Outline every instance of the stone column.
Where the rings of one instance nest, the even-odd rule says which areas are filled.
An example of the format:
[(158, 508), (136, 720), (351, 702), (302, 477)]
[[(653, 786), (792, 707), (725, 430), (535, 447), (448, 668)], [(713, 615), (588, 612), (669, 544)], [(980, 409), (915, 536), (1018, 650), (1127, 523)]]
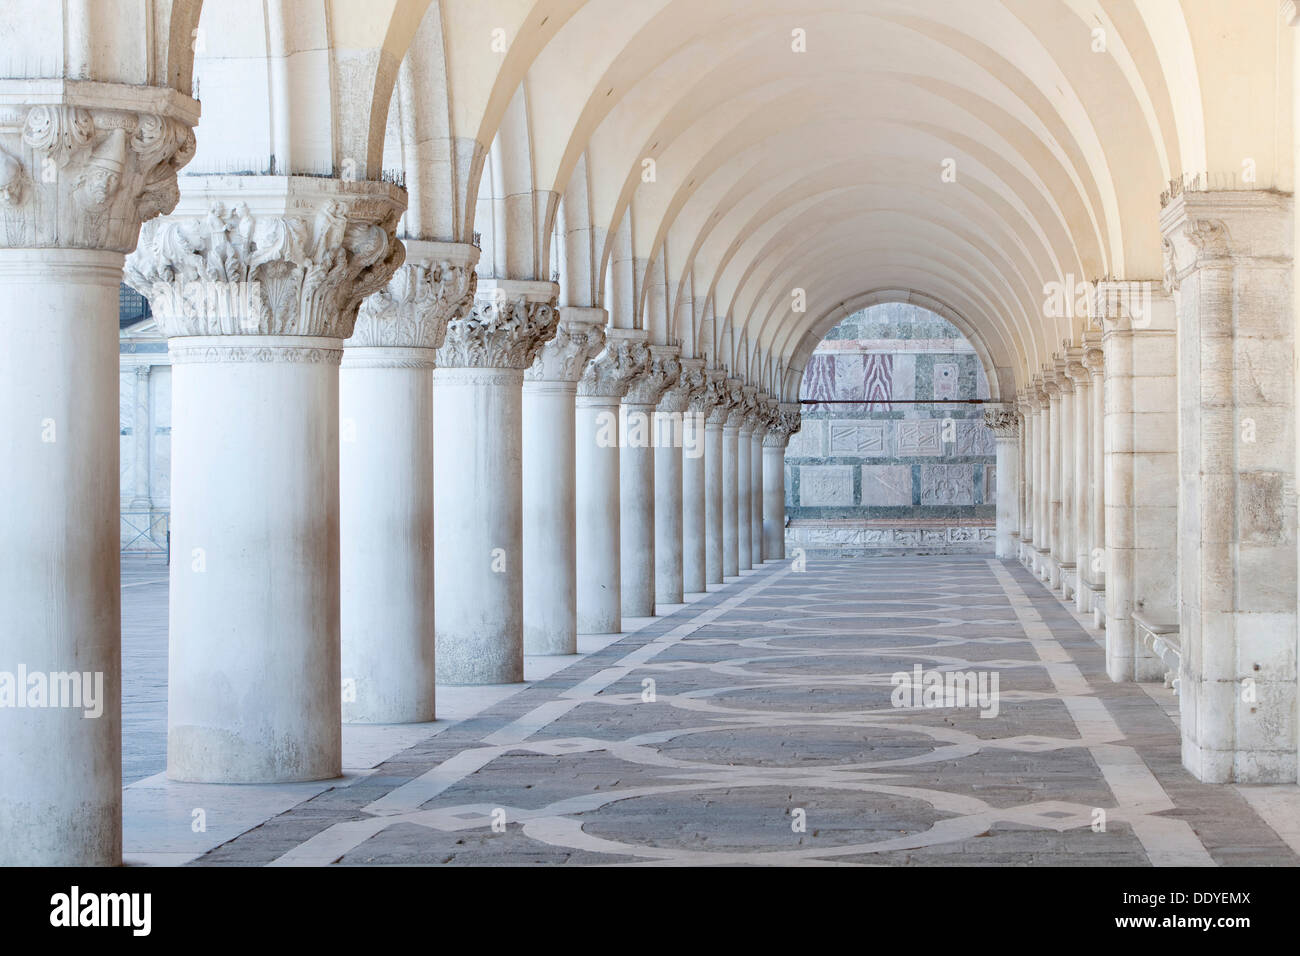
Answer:
[(1035, 486), (1036, 515), (1034, 539), (1034, 571), (1039, 580), (1049, 580), (1051, 536), (1051, 498), (1049, 458), (1050, 436), (1050, 397), (1041, 374), (1035, 379), (1036, 412), (1035, 441), (1036, 462), (1035, 467)]
[(1034, 491), (1033, 464), (1034, 460), (1034, 434), (1036, 422), (1034, 407), (1029, 398), (1029, 390), (1022, 390), (1017, 401), (1021, 416), (1021, 439), (1022, 455), (1018, 471), (1021, 488), (1020, 561), (1028, 567), (1032, 567), (1032, 552), (1035, 534)]
[[(655, 612), (655, 567), (656, 463), (655, 418), (657, 405), (666, 390), (676, 382), (680, 374), (679, 347), (651, 345), (647, 363), (631, 381), (621, 405), (622, 432), (626, 437), (620, 455), (620, 562), (622, 615), (626, 617), (653, 617)], [(679, 488), (681, 477), (674, 470)]]
[(1063, 493), (1062, 482), (1062, 402), (1063, 388), (1053, 363), (1045, 372), (1045, 386), (1048, 396), (1048, 415), (1047, 480), (1049, 507), (1047, 530), (1047, 581), (1051, 590), (1058, 591), (1061, 582), (1062, 504)]
[(723, 427), (722, 454), (722, 570), (723, 578), (739, 576), (739, 557), (738, 506), (739, 486), (738, 473), (739, 461), (738, 444), (741, 424), (748, 410), (742, 383), (739, 379), (726, 379), (725, 384), (731, 394), (732, 404)]
[(339, 457), (339, 362), (362, 300), (385, 285), (405, 253), (392, 234), (405, 205), (405, 192), (388, 184), (307, 177), (191, 177), (174, 219), (147, 224), (127, 267), (127, 282), (148, 296), (171, 356), (173, 409), (168, 740), (168, 776), (174, 780), (216, 783), (287, 782), (335, 777), (341, 772)]
[(532, 365), (525, 373), (522, 396), (523, 517), (523, 645), (525, 654), (562, 655), (577, 653), (577, 525), (575, 415), (576, 388), (589, 360), (604, 348), (606, 312), (598, 308), (561, 307), (556, 336), (543, 345)]
[(801, 405), (795, 402), (777, 405), (773, 424), (764, 438), (763, 457), (764, 476), (763, 517), (764, 552), (768, 559), (782, 560), (786, 557), (785, 538), (785, 453), (791, 436), (801, 428)]
[(1296, 474), (1295, 335), (1292, 306), (1293, 198), (1263, 191), (1181, 193), (1162, 212), (1167, 279), (1176, 301), (1181, 386), (1180, 613), (1182, 754), (1186, 768), (1204, 782), (1295, 783), (1297, 775), (1296, 564)]
[(1061, 502), (1059, 523), (1054, 554), (1058, 571), (1057, 594), (1063, 599), (1072, 598), (1075, 578), (1074, 511), (1074, 488), (1075, 474), (1074, 463), (1075, 429), (1073, 412), (1075, 403), (1073, 380), (1069, 377), (1070, 358), (1067, 351), (1056, 362), (1056, 378), (1059, 394), (1059, 440), (1058, 461)]
[(736, 457), (737, 561), (738, 570), (748, 570), (752, 568), (752, 472), (750, 460), (754, 433), (759, 412), (757, 388), (753, 386), (742, 386), (742, 413), (739, 418), (736, 439), (737, 444)]
[(984, 408), (984, 423), (993, 432), (996, 445), (996, 525), (995, 556), (1002, 559), (1015, 559), (1015, 532), (1017, 524), (1017, 444), (1019, 429), (1019, 417), (1011, 405), (991, 405)]
[(408, 258), (384, 289), (363, 301), (352, 335), (345, 343), (339, 379), (340, 444), (339, 448), (342, 714), (345, 722), (398, 723), (429, 721), (435, 719), (434, 594), (434, 456), (432, 370), (450, 318), (465, 316), (473, 302), (475, 246), (406, 241)]
[(706, 584), (720, 584), (724, 581), (724, 436), (725, 424), (730, 416), (734, 405), (733, 393), (725, 381), (725, 369), (707, 369), (706, 373), (712, 404), (706, 420), (705, 466), (706, 514)]
[(706, 592), (707, 571), (706, 450), (706, 419), (712, 407), (714, 392), (710, 390), (702, 359), (683, 359), (680, 385), (690, 389), (683, 427), (682, 486), (682, 584), (684, 593)]
[(435, 547), (436, 657), (438, 683), (457, 685), (503, 684), (523, 681), (523, 587), (522, 386), (524, 371), (534, 363), (538, 351), (555, 335), (559, 317), (555, 303), (559, 286), (548, 282), (482, 278), (470, 313), (450, 321), (434, 374), (435, 488)]
[[(703, 492), (702, 485), (703, 471), (703, 419), (689, 411), (691, 401), (705, 386), (702, 359), (679, 359), (679, 378), (660, 400), (655, 415), (655, 530), (654, 555), (655, 604), (660, 605), (683, 604), (685, 591), (686, 511), (697, 527), (691, 542), (695, 590), (703, 590)], [(691, 462), (691, 500), (686, 499), (685, 462)]]
[(150, 399), (150, 375), (152, 367), (147, 358), (135, 367), (132, 440), (133, 461), (132, 466), (134, 491), (129, 507), (136, 509), (152, 510), (150, 486), (150, 434), (151, 430)]
[[(76, 672), (95, 701), (91, 707), (0, 707), (0, 865), (118, 865), (121, 861), (120, 503), (118, 293), (124, 255), (135, 247), (141, 222), (171, 210), (177, 198), (176, 173), (193, 155), (198, 104), (170, 89), (50, 80), (0, 80), (4, 101), (0, 138), (0, 319), (5, 344), (0, 351), (0, 494), (0, 668), (16, 677)], [(31, 684), (15, 687), (15, 699), (29, 695)]]
[(1083, 362), (1083, 348), (1070, 347), (1066, 352), (1066, 373), (1073, 385), (1071, 417), (1071, 520), (1070, 524), (1071, 562), (1074, 566), (1071, 578), (1071, 589), (1076, 611), (1083, 613), (1090, 609), (1084, 580), (1089, 560), (1089, 490), (1091, 471), (1089, 461), (1090, 422), (1090, 376)]
[(1084, 571), (1089, 603), (1095, 626), (1104, 630), (1106, 626), (1105, 567), (1106, 456), (1104, 439), (1105, 421), (1104, 353), (1100, 333), (1089, 330), (1085, 335), (1084, 362), (1090, 377), (1089, 397), (1091, 406), (1089, 414), (1089, 463), (1091, 471), (1089, 516), (1088, 559)]
[(620, 460), (619, 405), (632, 380), (650, 360), (643, 330), (607, 329), (605, 347), (596, 358), (589, 362), (579, 382), (575, 416), (575, 432), (577, 571), (577, 632), (584, 635), (621, 632)]
[(751, 567), (761, 567), (765, 559), (763, 544), (763, 523), (762, 519), (764, 487), (763, 462), (763, 439), (770, 425), (774, 404), (766, 395), (759, 395), (757, 400), (758, 406), (750, 449), (750, 519)]
[(1138, 315), (1113, 310), (1106, 315), (1103, 342), (1105, 356), (1106, 554), (1106, 626), (1107, 669), (1112, 681), (1160, 680), (1166, 668), (1136, 637), (1131, 616), (1135, 610), (1160, 623), (1177, 621), (1178, 429), (1176, 362), (1176, 326), (1172, 300), (1164, 294), (1151, 296)]

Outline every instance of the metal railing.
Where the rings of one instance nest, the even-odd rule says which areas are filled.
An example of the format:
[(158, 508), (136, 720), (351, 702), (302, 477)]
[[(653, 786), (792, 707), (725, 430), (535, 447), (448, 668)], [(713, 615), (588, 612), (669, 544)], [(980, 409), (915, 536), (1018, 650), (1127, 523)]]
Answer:
[(120, 515), (121, 524), (120, 539), (120, 548), (121, 552), (163, 554), (170, 558), (170, 543), (169, 512), (153, 510), (121, 510)]

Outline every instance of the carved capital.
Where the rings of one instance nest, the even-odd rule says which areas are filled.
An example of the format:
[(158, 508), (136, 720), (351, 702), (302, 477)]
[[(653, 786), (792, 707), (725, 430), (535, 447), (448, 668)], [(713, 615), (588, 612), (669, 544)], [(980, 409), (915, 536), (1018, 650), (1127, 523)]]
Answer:
[(1019, 427), (1019, 414), (1015, 407), (1009, 404), (990, 404), (984, 406), (984, 425), (992, 430), (998, 439), (1013, 439), (1018, 435)]
[(707, 379), (705, 373), (703, 359), (679, 359), (680, 374), (676, 383), (664, 393), (659, 402), (658, 410), (667, 413), (682, 413), (690, 411), (698, 415), (707, 413)]
[(725, 427), (740, 428), (746, 415), (748, 415), (752, 405), (752, 392), (746, 396), (745, 387), (742, 380), (738, 379), (728, 378), (723, 383), (728, 395), (727, 417), (724, 422)]
[(764, 447), (784, 447), (788, 444), (790, 437), (801, 429), (802, 419), (801, 405), (796, 403), (783, 403), (778, 405), (775, 421), (765, 436), (763, 441)]
[(1104, 375), (1104, 353), (1101, 334), (1090, 330), (1084, 334), (1081, 360), (1094, 381)]
[(707, 418), (707, 424), (716, 425), (725, 425), (733, 406), (733, 396), (726, 374), (726, 370), (721, 368), (706, 369), (708, 399)]
[(559, 287), (552, 283), (493, 279), (481, 280), (474, 300), (467, 314), (449, 321), (444, 342), (436, 355), (439, 368), (489, 368), (526, 370), (533, 364), (539, 350), (555, 335), (559, 320), (559, 311), (555, 304)]
[(600, 309), (561, 307), (555, 336), (543, 345), (530, 368), (525, 373), (525, 380), (536, 382), (567, 382), (576, 384), (584, 372), (590, 360), (600, 353), (606, 342), (605, 327), (606, 313)]
[(649, 347), (640, 333), (631, 333), (627, 330), (609, 329), (606, 335), (605, 347), (587, 366), (579, 382), (578, 393), (583, 396), (607, 398), (611, 401), (621, 399), (628, 389), (632, 381), (650, 361)]
[(135, 246), (141, 223), (173, 210), (178, 201), (177, 172), (194, 156), (197, 103), (169, 89), (83, 82), (41, 83), (37, 81), (3, 80), (0, 85), (0, 104), (0, 248), (86, 248), (129, 253)]
[(677, 382), (681, 371), (679, 354), (681, 348), (674, 346), (649, 346), (649, 359), (638, 374), (634, 376), (622, 401), (630, 405), (657, 405), (664, 393)]
[(404, 260), (405, 249), (393, 234), (405, 206), (405, 192), (391, 185), (307, 177), (220, 177), (190, 179), (176, 216), (147, 223), (141, 231), (139, 247), (126, 259), (125, 281), (148, 298), (165, 337), (225, 335), (298, 335), (349, 338), (362, 300), (382, 288)]
[(757, 386), (742, 386), (742, 401), (739, 410), (739, 426), (742, 432), (752, 432), (759, 424), (763, 411)]
[(1080, 386), (1087, 386), (1090, 382), (1090, 374), (1083, 361), (1084, 349), (1080, 346), (1067, 346), (1063, 356), (1063, 374), (1072, 384), (1076, 388)]
[(473, 303), (477, 282), (474, 266), (478, 251), (472, 246), (454, 247), (439, 256), (440, 250), (419, 249), (420, 257), (416, 260), (417, 247), (441, 245), (407, 240), (408, 260), (396, 270), (385, 287), (362, 302), (351, 338), (345, 343), (349, 347), (407, 347), (437, 349), (443, 344), (448, 323), (467, 314)]

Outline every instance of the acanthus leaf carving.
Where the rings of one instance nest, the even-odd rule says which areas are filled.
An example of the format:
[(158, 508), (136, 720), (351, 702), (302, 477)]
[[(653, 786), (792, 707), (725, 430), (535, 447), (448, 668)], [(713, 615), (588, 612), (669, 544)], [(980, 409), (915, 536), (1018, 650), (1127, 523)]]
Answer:
[(604, 348), (597, 357), (589, 362), (579, 382), (578, 393), (583, 396), (619, 399), (625, 395), (633, 379), (650, 361), (649, 347), (643, 340), (620, 337), (616, 338), (607, 337)]
[(403, 347), (435, 349), (442, 346), (449, 321), (465, 314), (472, 305), (477, 279), (473, 268), (463, 264), (435, 260), (419, 262), (406, 262), (395, 271), (385, 286), (362, 302), (348, 347)]
[(311, 180), (294, 197), (296, 208), (315, 208), (315, 215), (283, 215), (283, 204), (270, 214), (255, 214), (242, 200), (229, 207), (220, 200), (210, 203), (204, 215), (150, 221), (141, 230), (139, 247), (125, 261), (126, 282), (149, 299), (161, 331), (167, 336), (224, 335), (300, 335), (349, 338), (362, 301), (383, 286), (402, 263), (406, 252), (393, 234), (404, 205), (400, 192), (385, 184)]
[(680, 360), (676, 348), (651, 346), (646, 364), (631, 381), (623, 400), (625, 404), (651, 406), (657, 405), (665, 392), (677, 382), (681, 372)]
[(443, 345), (438, 349), (437, 364), (441, 368), (509, 369), (523, 371), (533, 364), (538, 352), (556, 333), (560, 313), (552, 301), (531, 301), (523, 294), (509, 295), (496, 288), (491, 294), (477, 296), (466, 314), (449, 321)]
[(708, 383), (702, 361), (696, 360), (682, 360), (680, 373), (677, 382), (665, 391), (658, 404), (658, 410), (667, 413), (682, 413), (690, 411), (698, 415), (706, 413), (707, 393)]
[(12, 247), (94, 248), (128, 253), (134, 248), (141, 223), (172, 210), (179, 200), (176, 173), (193, 157), (195, 141), (192, 127), (171, 115), (58, 103), (37, 103), (23, 113), (21, 127), (3, 135), (11, 136), (10, 150), (0, 150), (0, 213), (5, 221), (0, 243)]
[(984, 425), (992, 431), (999, 438), (1013, 438), (1018, 434), (1019, 426), (1019, 415), (1013, 406), (1008, 404), (991, 404), (984, 407)]
[(555, 336), (541, 347), (533, 363), (525, 373), (525, 380), (536, 382), (565, 382), (576, 383), (584, 372), (589, 362), (601, 351), (605, 344), (605, 331), (603, 326), (592, 322), (577, 321), (560, 318)]

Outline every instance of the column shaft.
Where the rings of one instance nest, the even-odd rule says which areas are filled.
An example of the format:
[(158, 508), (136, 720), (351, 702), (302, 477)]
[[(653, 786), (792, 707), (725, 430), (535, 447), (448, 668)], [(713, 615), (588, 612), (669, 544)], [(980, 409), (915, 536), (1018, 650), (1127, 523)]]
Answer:
[(580, 395), (576, 400), (577, 604), (577, 632), (583, 635), (621, 632), (620, 498), (620, 450), (617, 438), (618, 400), (605, 397)]
[(763, 537), (763, 501), (765, 484), (762, 445), (765, 428), (757, 428), (751, 438), (750, 457), (750, 518), (751, 566), (760, 567), (766, 558)]
[(0, 865), (115, 865), (121, 862), (121, 725), (119, 549), (118, 292), (123, 254), (77, 249), (0, 249), (0, 317), (5, 345), (0, 351), (0, 399), (6, 414), (0, 419), (0, 485), (5, 503), (0, 518), (0, 666), (14, 676), (14, 695), (26, 703), (30, 687), (19, 675), (79, 674), (81, 690), (95, 696), (93, 707), (5, 707), (0, 710)]
[(626, 617), (652, 617), (655, 609), (655, 493), (656, 452), (652, 441), (655, 406), (624, 403), (620, 409), (621, 420), (626, 426), (621, 433), (628, 436), (620, 452), (620, 562), (622, 615)]
[(736, 456), (737, 566), (739, 570), (748, 570), (752, 568), (752, 525), (751, 521), (752, 499), (752, 472), (750, 460), (753, 433), (751, 428), (743, 424), (736, 432)]
[(739, 572), (738, 555), (738, 443), (739, 425), (728, 422), (723, 428), (722, 445), (722, 500), (721, 504), (722, 524), (722, 578), (737, 576)]
[(706, 499), (706, 428), (702, 414), (689, 413), (684, 424), (685, 435), (682, 459), (682, 548), (683, 590), (686, 594), (706, 591), (707, 572), (706, 567), (707, 538)]
[[(683, 447), (675, 442), (656, 446), (654, 457), (656, 499), (655, 516), (655, 603), (665, 605), (680, 604), (684, 601), (683, 466)], [(659, 415), (676, 413), (655, 413)]]
[(706, 425), (705, 459), (706, 529), (706, 579), (708, 584), (722, 584), (724, 574), (724, 426), (709, 420)]
[(524, 654), (560, 655), (577, 653), (577, 559), (576, 381), (525, 381), (522, 388), (523, 534), (524, 588), (523, 619)]
[(1090, 609), (1087, 589), (1084, 584), (1088, 566), (1090, 548), (1088, 541), (1090, 526), (1089, 516), (1091, 468), (1089, 458), (1089, 447), (1091, 434), (1089, 380), (1087, 371), (1081, 366), (1076, 370), (1073, 419), (1073, 465), (1074, 519), (1072, 531), (1075, 571), (1074, 599), (1076, 610), (1082, 614)]
[(173, 780), (224, 783), (304, 781), (338, 776), (341, 771), (338, 372), (343, 342), (338, 338), (257, 335), (172, 338), (169, 345), (173, 368), (172, 517), (167, 773)]
[(1091, 398), (1089, 457), (1091, 467), (1089, 557), (1087, 571), (1092, 593), (1092, 608), (1095, 626), (1106, 629), (1106, 600), (1104, 591), (1106, 578), (1105, 521), (1107, 489), (1106, 485), (1105, 412), (1105, 388), (1103, 378), (1103, 360), (1100, 348), (1089, 348), (1089, 368), (1091, 375)]
[(343, 720), (352, 722), (391, 723), (430, 721), (435, 717), (434, 518), (432, 348), (350, 348), (346, 348), (339, 378), (340, 449), (339, 464), (340, 484), (341, 674), (343, 682)]

